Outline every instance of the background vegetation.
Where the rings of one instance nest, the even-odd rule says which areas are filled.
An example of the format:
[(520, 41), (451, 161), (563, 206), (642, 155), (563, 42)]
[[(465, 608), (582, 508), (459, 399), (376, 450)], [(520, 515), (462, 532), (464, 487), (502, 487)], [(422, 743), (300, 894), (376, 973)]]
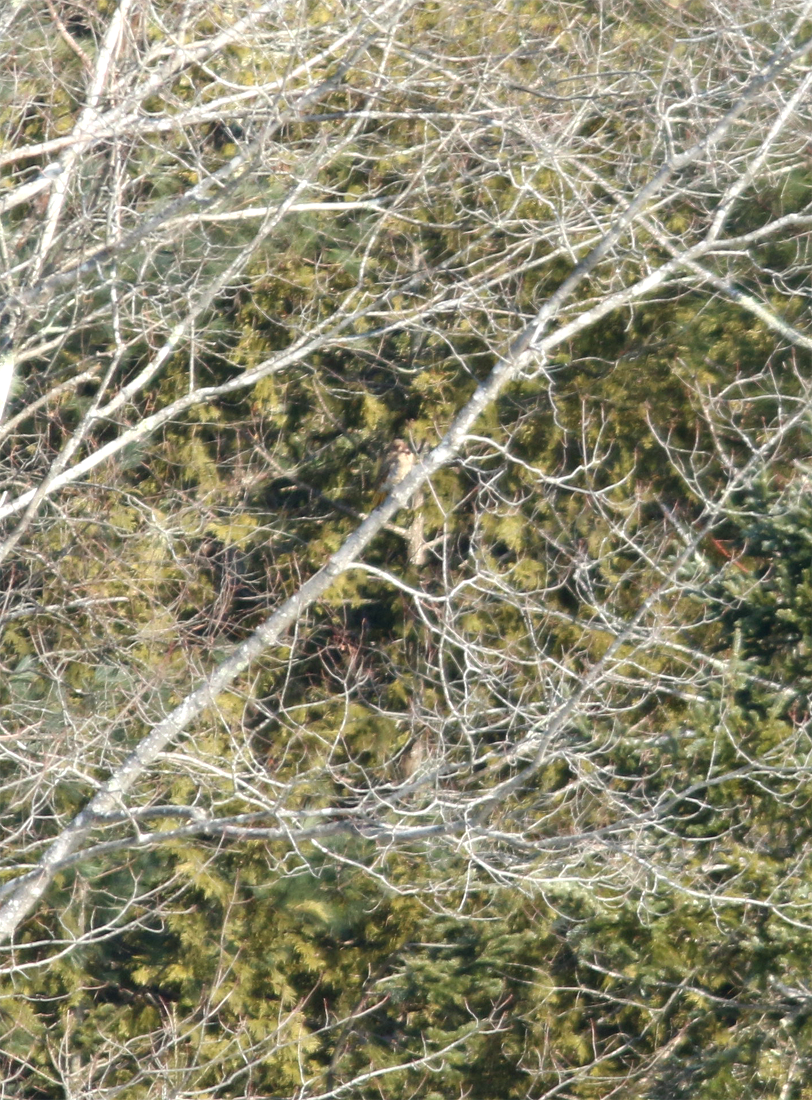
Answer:
[[(14, 0), (0, 14), (0, 834), (0, 1097), (166, 1098), (716, 1098), (812, 1096), (812, 730), (812, 544), (809, 304), (811, 13), (801, 0), (487, 0), (233, 0)], [(415, 466), (375, 508), (393, 440), (407, 441)]]

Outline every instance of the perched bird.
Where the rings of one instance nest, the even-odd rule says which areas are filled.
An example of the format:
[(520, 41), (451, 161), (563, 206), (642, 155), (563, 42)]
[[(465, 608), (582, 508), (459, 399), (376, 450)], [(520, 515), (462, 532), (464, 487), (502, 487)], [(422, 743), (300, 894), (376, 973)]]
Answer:
[(407, 443), (403, 439), (399, 438), (394, 440), (381, 463), (374, 496), (372, 502), (372, 508), (376, 508), (381, 504), (396, 485), (403, 481), (412, 469), (416, 461), (416, 456)]

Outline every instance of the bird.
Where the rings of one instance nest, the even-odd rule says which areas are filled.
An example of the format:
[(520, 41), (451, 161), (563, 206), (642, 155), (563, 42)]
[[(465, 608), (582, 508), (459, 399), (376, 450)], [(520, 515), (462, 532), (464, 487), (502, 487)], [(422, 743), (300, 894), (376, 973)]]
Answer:
[(372, 508), (377, 508), (386, 498), (393, 488), (405, 479), (415, 464), (417, 457), (406, 441), (401, 438), (396, 438), (392, 443), (380, 464), (380, 468), (372, 503)]

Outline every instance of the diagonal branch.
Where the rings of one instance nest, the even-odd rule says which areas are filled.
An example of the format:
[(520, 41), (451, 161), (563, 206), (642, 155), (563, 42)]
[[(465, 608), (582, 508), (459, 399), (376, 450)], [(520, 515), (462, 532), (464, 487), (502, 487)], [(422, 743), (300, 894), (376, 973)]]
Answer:
[[(460, 452), (474, 423), (488, 409), (511, 380), (535, 367), (552, 348), (614, 309), (661, 286), (681, 265), (675, 258), (630, 289), (611, 294), (604, 301), (551, 335), (545, 331), (577, 289), (618, 243), (675, 174), (714, 149), (766, 85), (811, 47), (809, 40), (793, 51), (783, 51), (751, 82), (734, 107), (711, 130), (709, 134), (684, 153), (670, 158), (641, 189), (604, 237), (575, 268), (514, 341), (456, 417), (440, 443), (422, 459), (374, 512), (352, 533), (321, 569), (313, 575), (163, 720), (141, 742), (73, 821), (53, 842), (33, 872), (11, 887), (11, 895), (0, 911), (0, 938), (8, 939), (45, 892), (58, 867), (71, 855), (99, 818), (121, 810), (128, 792), (163, 752), (264, 652), (278, 643), (308, 608), (328, 591), (336, 579), (355, 562), (388, 521), (404, 506), (431, 476)], [(532, 744), (527, 746), (535, 758), (513, 780), (499, 786), (495, 796), (504, 797), (537, 768), (538, 752)], [(622, 643), (620, 638), (584, 681), (580, 694), (588, 690), (605, 662)], [(481, 799), (477, 812), (483, 812), (493, 804), (493, 790)], [(565, 722), (571, 708), (565, 705), (554, 718), (557, 723)], [(645, 614), (655, 596), (648, 598), (634, 620)], [(687, 547), (679, 560), (686, 560), (695, 548)]]

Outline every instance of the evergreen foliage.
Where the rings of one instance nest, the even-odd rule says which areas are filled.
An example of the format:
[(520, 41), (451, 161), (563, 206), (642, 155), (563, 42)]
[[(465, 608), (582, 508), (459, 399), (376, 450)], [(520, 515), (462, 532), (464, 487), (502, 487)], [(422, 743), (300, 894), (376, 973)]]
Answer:
[[(0, 975), (0, 1097), (423, 1098), (804, 1098), (812, 1062), (810, 759), (812, 508), (809, 497), (808, 107), (801, 96), (775, 142), (767, 137), (807, 72), (802, 52), (754, 95), (747, 115), (681, 168), (563, 301), (546, 329), (551, 346), (524, 360), (467, 432), (464, 450), (442, 463), (284, 635), (220, 690), (105, 814), (94, 817), (11, 942)], [(280, 3), (257, 15), (255, 4), (35, 1), (1, 15), (0, 156), (4, 345), (16, 371), (2, 431), (0, 710), (2, 873), (11, 891), (156, 726), (315, 574), (367, 517), (391, 441), (400, 438), (422, 459), (600, 241), (607, 241), (658, 166), (701, 141), (747, 91), (772, 54), (804, 41), (800, 4), (611, 3)], [(28, 192), (57, 158), (69, 179), (61, 214), (52, 190)], [(87, 117), (89, 74), (109, 50), (114, 73)], [(83, 131), (120, 110), (107, 131), (84, 146)], [(719, 248), (699, 250), (718, 216)]]

